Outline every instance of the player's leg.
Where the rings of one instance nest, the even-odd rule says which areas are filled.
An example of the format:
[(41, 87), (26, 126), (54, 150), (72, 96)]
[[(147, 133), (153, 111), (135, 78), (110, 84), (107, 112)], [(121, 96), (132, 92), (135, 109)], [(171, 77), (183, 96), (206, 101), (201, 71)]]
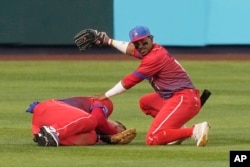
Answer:
[[(54, 134), (55, 134), (58, 134), (59, 140), (64, 140), (62, 139), (66, 138), (82, 133), (86, 133), (94, 130), (97, 124), (95, 119), (89, 114), (77, 108), (68, 105), (62, 102), (54, 100), (49, 100), (47, 101), (39, 104), (35, 109), (32, 123), (38, 125), (43, 128), (40, 130), (49, 137), (46, 138), (51, 138), (51, 135), (55, 140)], [(53, 131), (54, 128), (57, 131), (54, 133)], [(44, 127), (42, 126), (49, 126), (49, 128)]]
[(145, 95), (140, 98), (139, 103), (141, 110), (147, 115), (151, 115), (149, 116), (155, 117), (161, 109), (164, 103), (164, 101), (157, 93), (153, 92), (154, 93), (150, 93)]
[(181, 128), (185, 123), (191, 119), (199, 112), (200, 106), (199, 95), (197, 92), (193, 92), (188, 90), (185, 90), (178, 93), (177, 93), (171, 98), (167, 100), (161, 110), (155, 118), (151, 125), (146, 138), (146, 143), (150, 145), (160, 145), (170, 143), (170, 142), (185, 138), (190, 137), (193, 135), (193, 131), (194, 127), (185, 128)]
[(92, 145), (97, 144), (95, 143), (99, 140), (98, 139), (97, 135), (95, 131), (91, 131), (91, 132), (80, 134), (73, 136), (67, 137), (69, 138), (65, 138), (61, 140), (60, 139), (60, 144), (63, 145), (67, 146), (72, 145), (79, 145), (77, 146), (83, 145), (87, 146), (88, 145)]

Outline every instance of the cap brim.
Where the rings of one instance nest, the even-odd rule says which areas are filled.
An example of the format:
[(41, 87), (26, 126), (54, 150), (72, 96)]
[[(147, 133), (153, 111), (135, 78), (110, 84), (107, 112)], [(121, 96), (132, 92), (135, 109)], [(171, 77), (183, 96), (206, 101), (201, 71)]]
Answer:
[(133, 42), (132, 43), (143, 39), (149, 36), (142, 36), (135, 38), (129, 42)]

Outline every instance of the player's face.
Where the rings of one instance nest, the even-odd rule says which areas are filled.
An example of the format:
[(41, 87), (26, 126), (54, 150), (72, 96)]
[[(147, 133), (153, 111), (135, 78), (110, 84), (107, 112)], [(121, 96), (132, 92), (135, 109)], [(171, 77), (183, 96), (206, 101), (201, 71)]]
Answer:
[(147, 37), (141, 40), (137, 41), (133, 43), (135, 47), (142, 56), (146, 55), (150, 52), (153, 47), (153, 38), (154, 37), (151, 36)]

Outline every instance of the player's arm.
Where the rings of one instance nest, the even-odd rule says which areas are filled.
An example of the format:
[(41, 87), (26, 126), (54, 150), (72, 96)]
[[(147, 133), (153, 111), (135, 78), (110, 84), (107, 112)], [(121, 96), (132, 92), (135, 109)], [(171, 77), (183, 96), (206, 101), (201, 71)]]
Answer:
[(134, 56), (134, 52), (135, 48), (133, 43), (126, 42), (124, 41), (120, 41), (112, 39), (110, 39), (109, 45), (115, 48), (121, 52), (125, 54), (130, 56)]
[(134, 56), (134, 52), (135, 48), (134, 44), (129, 42), (116, 40), (115, 39), (111, 39), (105, 32), (101, 32), (104, 33), (101, 35), (104, 35), (104, 39), (103, 44), (105, 44), (111, 46), (115, 48), (121, 52), (127, 55)]
[(96, 95), (92, 96), (92, 98), (101, 100), (112, 97), (113, 96), (115, 96), (122, 93), (126, 91), (143, 80), (143, 78), (138, 77), (138, 76), (134, 74), (136, 73), (132, 73), (126, 76), (121, 80), (114, 86), (110, 89), (104, 93), (99, 95)]
[(102, 134), (111, 135), (118, 133), (118, 130), (113, 126), (109, 123), (103, 112), (102, 108), (96, 108), (92, 110), (91, 114), (97, 121), (97, 125), (96, 129)]

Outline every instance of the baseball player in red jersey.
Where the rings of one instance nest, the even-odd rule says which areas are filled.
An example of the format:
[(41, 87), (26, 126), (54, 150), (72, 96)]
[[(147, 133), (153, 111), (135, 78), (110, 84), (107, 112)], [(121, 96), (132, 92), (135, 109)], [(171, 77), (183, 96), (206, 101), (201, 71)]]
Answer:
[(205, 146), (208, 141), (208, 134), (210, 126), (206, 121), (189, 127), (183, 127), (188, 121), (196, 116), (199, 112), (201, 107), (200, 100), (200, 92), (195, 87), (188, 74), (177, 60), (169, 54), (169, 52), (163, 47), (153, 42), (153, 35), (151, 35), (150, 30), (145, 26), (137, 26), (129, 32), (130, 42), (119, 41), (114, 39), (109, 38), (105, 32), (101, 32), (105, 35), (104, 44), (109, 45), (128, 55), (133, 56), (141, 60), (140, 65), (131, 73), (124, 77), (112, 88), (103, 94), (93, 96), (93, 98), (102, 99), (109, 98), (124, 92), (144, 80), (148, 80), (154, 90), (154, 92), (145, 95), (140, 98), (139, 103), (141, 109), (145, 114), (154, 117), (153, 121), (147, 133), (145, 141), (147, 145), (163, 145), (181, 141), (186, 138), (193, 137), (197, 141), (196, 146)]
[[(34, 141), (38, 143), (38, 145), (42, 146), (77, 145), (92, 145), (96, 144), (100, 140), (107, 143), (116, 144), (120, 142), (115, 135), (126, 130), (125, 126), (120, 123), (120, 122), (108, 120), (108, 116), (109, 117), (113, 110), (113, 103), (108, 99), (102, 100), (92, 99), (89, 97), (70, 97), (72, 98), (60, 99), (51, 99), (40, 102), (33, 102), (26, 111), (33, 114), (32, 121), (32, 132), (34, 136)], [(128, 144), (122, 142), (119, 144)]]

